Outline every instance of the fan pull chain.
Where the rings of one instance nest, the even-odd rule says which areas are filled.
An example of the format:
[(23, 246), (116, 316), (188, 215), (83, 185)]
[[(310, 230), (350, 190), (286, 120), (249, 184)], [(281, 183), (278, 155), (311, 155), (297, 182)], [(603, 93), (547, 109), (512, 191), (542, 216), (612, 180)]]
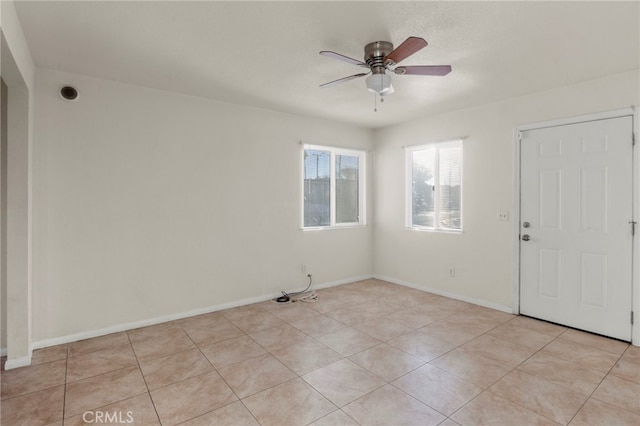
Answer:
[[(377, 112), (377, 97), (375, 92), (374, 95), (374, 112)], [(382, 95), (378, 95), (380, 96), (380, 103), (383, 103), (384, 101), (384, 97)]]

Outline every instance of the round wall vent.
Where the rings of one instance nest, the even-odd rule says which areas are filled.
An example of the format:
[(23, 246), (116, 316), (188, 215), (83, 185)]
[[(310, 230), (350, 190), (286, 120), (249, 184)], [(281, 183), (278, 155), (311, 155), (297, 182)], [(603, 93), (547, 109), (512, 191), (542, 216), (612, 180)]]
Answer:
[(59, 92), (61, 97), (65, 100), (70, 101), (76, 101), (79, 95), (77, 89), (71, 86), (69, 86), (65, 85), (60, 88)]

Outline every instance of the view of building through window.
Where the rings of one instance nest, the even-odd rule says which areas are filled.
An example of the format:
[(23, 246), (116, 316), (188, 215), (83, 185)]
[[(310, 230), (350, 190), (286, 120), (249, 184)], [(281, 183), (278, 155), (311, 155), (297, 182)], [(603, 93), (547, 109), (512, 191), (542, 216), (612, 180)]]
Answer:
[(307, 146), (304, 150), (304, 189), (303, 193), (304, 199), (304, 227), (322, 227), (349, 224), (363, 224), (362, 209), (362, 199), (364, 195), (362, 190), (364, 163), (363, 165), (364, 152), (323, 147)]
[(311, 150), (304, 150), (304, 227), (323, 226), (330, 226), (330, 221), (331, 202), (330, 197), (330, 165), (331, 153), (327, 151)]
[(408, 226), (449, 230), (460, 230), (462, 226), (462, 141), (457, 141), (408, 148), (407, 152), (408, 194)]

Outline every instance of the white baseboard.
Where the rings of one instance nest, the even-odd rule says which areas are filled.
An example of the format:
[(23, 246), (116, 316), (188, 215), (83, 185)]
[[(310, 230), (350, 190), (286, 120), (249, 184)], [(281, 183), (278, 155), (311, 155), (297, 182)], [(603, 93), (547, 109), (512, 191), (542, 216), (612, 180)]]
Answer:
[(7, 348), (5, 347), (1, 348), (0, 349), (0, 356), (6, 356), (7, 354)]
[[(168, 315), (126, 323), (114, 325), (100, 329), (81, 332), (69, 335), (41, 340), (33, 343), (33, 348), (38, 349), (106, 335), (114, 333), (162, 323), (194, 316), (205, 314), (236, 307), (257, 303), (273, 299), (282, 295), (281, 293), (273, 293), (273, 294), (258, 296), (221, 304)], [(312, 289), (321, 289), (363, 280), (373, 278), (373, 275), (364, 275), (341, 280), (334, 281), (317, 284), (313, 284)], [(307, 286), (296, 289), (287, 289), (291, 292), (302, 291)]]
[(7, 359), (5, 366), (4, 365), (5, 370), (10, 370), (16, 368), (23, 367), (31, 365), (31, 354), (28, 355), (20, 358), (14, 359)]
[(409, 282), (401, 280), (391, 277), (374, 274), (374, 278), (411, 288), (428, 292), (453, 299), (462, 301), (488, 308), (512, 314), (514, 313), (512, 307), (507, 306), (494, 303), (486, 300), (473, 298), (453, 293), (448, 292), (438, 289)]
[[(353, 277), (346, 279), (328, 282), (316, 285), (314, 283), (313, 288), (316, 289), (321, 289), (328, 288), (340, 285), (347, 284), (374, 278), (374, 275), (370, 274), (369, 275), (365, 275)], [(305, 289), (303, 288), (295, 291), (303, 290)]]

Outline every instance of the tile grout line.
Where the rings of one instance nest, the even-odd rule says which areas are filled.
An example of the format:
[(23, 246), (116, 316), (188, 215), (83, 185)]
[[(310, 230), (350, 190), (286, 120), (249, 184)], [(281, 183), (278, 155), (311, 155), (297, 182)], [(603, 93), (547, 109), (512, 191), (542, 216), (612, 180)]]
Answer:
[(65, 420), (66, 407), (67, 385), (68, 360), (68, 358), (69, 348), (67, 344), (67, 357), (65, 360), (65, 376), (63, 393), (62, 408), (62, 425), (64, 426)]
[[(65, 400), (65, 412), (66, 410), (66, 388), (67, 384), (71, 384), (79, 382), (83, 380), (94, 378), (99, 376), (103, 374), (107, 374), (128, 369), (135, 368), (135, 366), (131, 365), (125, 367), (119, 368), (102, 373), (87, 377), (68, 383), (65, 383), (65, 394), (64, 398)], [(129, 396), (109, 403), (98, 407), (93, 407), (86, 411), (94, 410), (100, 408), (101, 408), (137, 397), (144, 394), (143, 392), (138, 394)], [(140, 370), (140, 374), (144, 381), (144, 375), (142, 375), (142, 370)], [(82, 413), (78, 413), (70, 417), (74, 417), (79, 415)], [(63, 418), (64, 422), (66, 422), (67, 418)], [(137, 369), (140, 369), (139, 364)], [(125, 346), (124, 344), (118, 346)], [(98, 352), (97, 350), (92, 352)], [(64, 381), (66, 382), (66, 376)], [(74, 356), (70, 358), (75, 358)], [(135, 350), (134, 353), (135, 356)], [(137, 362), (137, 356), (136, 359)]]
[[(237, 400), (221, 406), (186, 420), (182, 423), (189, 421), (217, 410), (232, 404), (236, 402), (240, 402), (259, 425), (260, 423), (251, 411), (246, 406), (242, 400), (233, 388), (229, 384), (219, 371), (202, 351), (200, 347), (182, 326), (183, 325), (179, 325), (198, 350), (201, 355), (211, 366), (225, 384), (232, 392), (237, 399)], [(249, 337), (243, 330), (237, 327), (242, 331), (243, 335)], [(225, 317), (230, 322), (235, 325), (230, 319)], [(229, 340), (237, 337), (234, 337), (226, 340)], [(207, 372), (202, 374), (208, 374)]]
[[(318, 390), (309, 383), (300, 375), (294, 371), (281, 361), (268, 349), (255, 339), (248, 333), (243, 331), (246, 336), (263, 349), (268, 354), (278, 361), (296, 376), (283, 382), (266, 388), (240, 399), (239, 400), (256, 420), (260, 424), (258, 420), (249, 409), (244, 402), (245, 399), (258, 394), (269, 390), (281, 385), (292, 381), (298, 379), (303, 383), (311, 388), (336, 408), (336, 409), (322, 417), (325, 417), (330, 414), (337, 411), (342, 411), (341, 408), (334, 403)], [(292, 325), (290, 321), (296, 321), (298, 320), (285, 320), (270, 312), (267, 312), (270, 314), (284, 322), (285, 324), (294, 328), (302, 333), (313, 341), (322, 345), (328, 348), (328, 347), (303, 331)], [(280, 326), (274, 326), (252, 332), (252, 333), (256, 333), (278, 327)], [(348, 358), (344, 356), (344, 355), (337, 353), (343, 358), (337, 362)], [(286, 346), (280, 349), (284, 349), (295, 344)], [(327, 315), (314, 310), (316, 312), (321, 315)], [(310, 422), (312, 423), (320, 419), (315, 419)], [(307, 374), (312, 371), (304, 373)], [(350, 418), (347, 414), (342, 412)], [(311, 306), (310, 309), (314, 309)], [(230, 318), (229, 320), (233, 322)]]
[[(555, 420), (550, 418), (547, 416), (532, 410), (515, 401), (508, 399), (496, 394), (489, 389), (507, 375), (514, 371), (523, 364), (545, 348), (552, 343), (570, 329), (566, 329), (551, 340), (513, 368), (507, 373), (488, 386), (479, 394), (473, 398), (453, 413), (452, 415), (463, 409), (467, 405), (477, 398), (486, 391), (524, 409), (555, 422)], [(600, 382), (588, 396), (571, 418), (567, 424), (571, 422), (592, 396), (595, 392), (600, 384), (604, 381), (609, 374), (613, 366), (609, 370), (601, 380)], [(550, 382), (544, 378), (535, 376), (525, 372), (522, 372), (549, 383), (554, 384), (570, 391), (580, 393), (563, 385)], [(551, 353), (548, 356), (567, 362), (573, 363), (573, 361), (566, 360)], [(584, 366), (577, 364), (583, 367), (594, 371), (598, 371)], [(619, 360), (622, 355), (620, 355), (618, 359)]]
[[(253, 415), (244, 402), (244, 399), (248, 398), (252, 396), (276, 387), (283, 384), (290, 382), (296, 379), (300, 379), (304, 384), (308, 386), (316, 392), (336, 408), (337, 409), (322, 417), (325, 417), (330, 414), (337, 411), (341, 411), (350, 418), (352, 417), (342, 411), (342, 408), (337, 405), (321, 392), (317, 389), (310, 383), (309, 383), (300, 375), (294, 371), (281, 361), (268, 349), (261, 344), (251, 336), (247, 332), (246, 335), (248, 337), (267, 352), (271, 356), (275, 358), (279, 362), (292, 372), (295, 376), (289, 380), (259, 391), (253, 394), (245, 396), (246, 397), (240, 400), (250, 413)], [(329, 349), (331, 349), (315, 338), (300, 330), (288, 321), (284, 320), (276, 315), (272, 314), (283, 321), (288, 325), (303, 333), (307, 337), (313, 341), (320, 344)], [(335, 351), (333, 351), (339, 354), (342, 358), (334, 363), (328, 364), (331, 365), (344, 360), (349, 358), (347, 357)], [(268, 330), (279, 326), (275, 326), (254, 332), (256, 333), (262, 331)], [(331, 317), (322, 313), (318, 314), (324, 315), (330, 318)], [(382, 385), (374, 390), (374, 391), (378, 389), (385, 385)], [(312, 423), (320, 419), (316, 419), (311, 421)], [(304, 373), (307, 374), (318, 369)], [(286, 348), (294, 344), (281, 348), (282, 349)], [(345, 327), (353, 328), (347, 325), (346, 324)], [(324, 368), (325, 367), (320, 367), (317, 369)], [(336, 321), (340, 322), (340, 321), (333, 319)], [(313, 309), (312, 307), (309, 308)]]
[[(547, 416), (532, 410), (524, 406), (519, 403), (506, 398), (500, 396), (491, 391), (490, 388), (509, 374), (514, 371), (535, 355), (561, 336), (566, 330), (561, 333), (552, 339), (546, 344), (533, 353), (528, 357), (522, 361), (506, 374), (486, 388), (486, 391), (491, 392), (492, 394), (502, 398), (508, 401), (529, 411), (555, 422), (555, 420), (550, 418)], [(546, 380), (544, 378), (532, 376), (549, 383), (553, 383)], [(572, 390), (563, 386), (562, 387), (566, 389)]]
[[(17, 395), (11, 397), (0, 399), (0, 406), (2, 402), (3, 402), (12, 400), (18, 398), (33, 394), (38, 392), (42, 392), (48, 390), (61, 386), (66, 385), (66, 370), (65, 372), (65, 383), (61, 383), (53, 385), (40, 389), (38, 389)], [(44, 365), (55, 362), (64, 361), (61, 359), (53, 361), (47, 363), (39, 364), (37, 365)], [(28, 368), (31, 366), (26, 366), (24, 367), (18, 367), (21, 368)], [(66, 368), (66, 359), (65, 361), (65, 370)], [(11, 371), (15, 371), (18, 369), (10, 370)]]
[[(416, 397), (405, 391), (405, 390), (398, 387), (391, 382), (388, 383), (388, 384), (410, 397), (429, 408), (445, 417), (445, 419), (450, 418), (446, 414), (428, 404), (427, 403), (420, 400)], [(402, 376), (394, 380), (395, 381), (405, 376), (405, 375)], [(406, 374), (410, 374), (410, 371), (409, 373)]]
[[(543, 347), (534, 352), (529, 356), (490, 384), (482, 389), (479, 393), (457, 409), (446, 418), (450, 418), (458, 412), (462, 410), (472, 402), (481, 396), (485, 392), (489, 392), (511, 403), (519, 406), (526, 410), (538, 415), (541, 415), (523, 406), (494, 393), (490, 391), (490, 388), (509, 374), (517, 369), (521, 365), (547, 345), (544, 345)], [(488, 333), (505, 324), (514, 320), (517, 316), (516, 317), (506, 321), (494, 327), (482, 334), (469, 341), (469, 342), (483, 335), (488, 335)], [(466, 379), (441, 368), (436, 365), (431, 364), (431, 360), (429, 364), (458, 378), (477, 386), (477, 384), (470, 382)], [(462, 346), (468, 342), (466, 342), (448, 351), (450, 352), (456, 349), (462, 349)], [(444, 354), (434, 359), (435, 360), (447, 354)], [(497, 338), (499, 337), (490, 335), (488, 336)], [(454, 421), (456, 419), (450, 419)], [(499, 339), (505, 341), (507, 340)]]
[[(611, 373), (613, 369), (617, 364), (620, 360), (628, 348), (623, 352), (623, 353), (619, 355), (616, 361), (610, 368), (608, 371), (594, 388), (592, 392), (591, 392), (575, 414), (572, 417), (569, 423), (572, 421), (587, 403), (590, 399), (594, 399), (600, 401), (599, 399), (594, 397), (593, 396), (598, 389)], [(618, 408), (622, 408), (616, 405), (610, 404)], [(601, 401), (606, 403), (606, 401)]]
[(152, 397), (148, 384), (141, 367), (140, 362), (134, 348), (133, 349), (133, 344), (130, 337), (128, 332), (126, 332), (127, 338), (132, 351), (136, 360), (137, 365), (144, 382), (147, 390), (147, 394), (151, 402), (157, 417), (159, 423), (162, 424), (162, 420), (161, 420), (155, 403)]
[[(228, 383), (202, 351), (197, 343), (193, 339), (189, 333), (185, 330), (182, 324), (177, 324), (180, 328), (187, 336), (201, 355), (209, 364), (218, 375), (225, 383), (233, 393), (239, 401), (238, 396)], [(165, 388), (172, 385), (197, 377), (210, 373), (211, 372), (206, 372), (201, 374), (178, 381), (164, 386), (157, 389)], [(183, 423), (216, 410), (216, 409), (203, 413), (199, 415), (185, 420)], [(217, 409), (232, 404), (229, 403), (217, 408)], [(192, 350), (191, 348), (188, 350)]]

